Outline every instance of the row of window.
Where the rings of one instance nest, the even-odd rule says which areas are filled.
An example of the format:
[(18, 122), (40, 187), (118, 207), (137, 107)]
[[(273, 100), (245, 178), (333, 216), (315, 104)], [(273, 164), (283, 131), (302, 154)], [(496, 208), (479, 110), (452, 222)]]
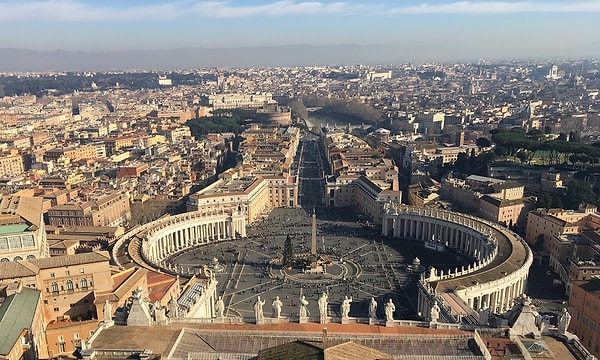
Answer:
[[(79, 284), (75, 283), (71, 280), (67, 280), (65, 283), (66, 287), (66, 291), (74, 291), (77, 287), (77, 289), (81, 288), (83, 290), (87, 290), (88, 288), (88, 283), (90, 287), (92, 286), (92, 282), (90, 280), (89, 284), (87, 278), (83, 278), (79, 280)], [(46, 288), (47, 293), (48, 292), (57, 293), (59, 292), (59, 286), (57, 282), (52, 282), (50, 286), (50, 288)], [(65, 286), (60, 285), (60, 291), (65, 291)]]
[[(13, 261), (19, 261), (24, 259), (20, 256), (15, 256), (13, 259)], [(28, 260), (32, 260), (37, 258), (33, 255), (29, 255), (25, 258)], [(11, 260), (7, 258), (2, 258), (1, 257), (0, 262), (8, 262)]]

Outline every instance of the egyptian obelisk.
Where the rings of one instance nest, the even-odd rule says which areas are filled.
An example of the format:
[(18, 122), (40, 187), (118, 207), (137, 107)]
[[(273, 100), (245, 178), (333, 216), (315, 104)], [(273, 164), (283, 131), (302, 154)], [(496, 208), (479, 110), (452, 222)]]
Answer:
[(312, 230), (311, 249), (311, 253), (312, 255), (316, 255), (317, 251), (316, 229), (316, 213), (314, 208), (313, 207), (312, 222)]

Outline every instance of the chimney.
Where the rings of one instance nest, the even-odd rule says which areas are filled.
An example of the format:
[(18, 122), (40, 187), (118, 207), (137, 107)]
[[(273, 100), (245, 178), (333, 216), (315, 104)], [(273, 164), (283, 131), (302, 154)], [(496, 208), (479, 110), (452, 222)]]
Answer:
[(327, 338), (328, 332), (327, 327), (324, 327), (322, 331), (322, 341), (323, 347), (324, 349), (327, 345)]

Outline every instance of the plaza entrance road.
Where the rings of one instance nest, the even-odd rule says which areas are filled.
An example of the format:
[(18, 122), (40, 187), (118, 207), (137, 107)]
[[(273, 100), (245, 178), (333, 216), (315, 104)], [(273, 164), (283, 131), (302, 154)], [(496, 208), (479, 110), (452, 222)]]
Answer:
[[(301, 208), (275, 208), (264, 220), (249, 225), (247, 238), (211, 244), (191, 249), (168, 260), (186, 272), (197, 272), (202, 265), (210, 265), (215, 257), (224, 270), (215, 274), (218, 284), (218, 295), (223, 296), (226, 307), (226, 315), (250, 318), (254, 316), (253, 305), (259, 296), (266, 301), (264, 308), (265, 316), (271, 315), (271, 303), (278, 296), (283, 302), (282, 316), (296, 317), (299, 310), (298, 300), (302, 293), (309, 302), (308, 309), (313, 316), (318, 316), (317, 300), (322, 291), (329, 294), (328, 314), (333, 317), (340, 316), (340, 305), (345, 296), (353, 297), (349, 316), (367, 317), (368, 303), (373, 296), (378, 303), (378, 317), (383, 318), (384, 303), (391, 298), (396, 305), (395, 319), (417, 319), (417, 275), (406, 273), (406, 267), (418, 256), (425, 267), (432, 265), (438, 269), (445, 270), (469, 264), (466, 259), (424, 249), (423, 244), (380, 237), (380, 228), (369, 224), (362, 215), (354, 213), (351, 208), (323, 207), (324, 191), (324, 175), (328, 173), (318, 146), (318, 137), (306, 135), (299, 144), (299, 150), (292, 167), (299, 177), (300, 201)], [(310, 253), (311, 231), (311, 215), (314, 208), (317, 218), (317, 236), (318, 252), (330, 256), (334, 264), (329, 270), (345, 268), (347, 262), (356, 265), (355, 271), (336, 280), (310, 278), (299, 281), (284, 277), (279, 268), (269, 267), (272, 262), (282, 256), (286, 236), (291, 236), (295, 254), (306, 254)], [(293, 269), (292, 273), (299, 274), (300, 269)]]

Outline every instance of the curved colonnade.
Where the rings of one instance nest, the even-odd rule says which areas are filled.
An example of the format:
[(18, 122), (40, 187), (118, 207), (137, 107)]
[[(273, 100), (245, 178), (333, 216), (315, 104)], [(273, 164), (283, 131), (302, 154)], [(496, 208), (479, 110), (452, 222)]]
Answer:
[(532, 252), (523, 239), (513, 232), (501, 226), (479, 218), (449, 211), (401, 205), (387, 208), (383, 216), (382, 235), (396, 237), (416, 241), (433, 241), (474, 259), (474, 263), (465, 268), (450, 270), (445, 273), (433, 270), (421, 280), (422, 288), (426, 290), (428, 296), (419, 296), (419, 311), (427, 315), (434, 299), (447, 299), (442, 295), (453, 293), (465, 302), (471, 309), (478, 310), (486, 306), (493, 312), (503, 312), (511, 308), (513, 299), (521, 295), (526, 289), (528, 273), (533, 260)]
[[(246, 216), (240, 211), (209, 214), (202, 212), (190, 212), (159, 219), (146, 224), (127, 233), (114, 248), (121, 247), (127, 240), (140, 242), (138, 247), (141, 258), (136, 258), (135, 254), (129, 253), (133, 260), (142, 266), (156, 268), (172, 273), (179, 273), (176, 269), (167, 266), (164, 261), (170, 256), (191, 247), (218, 241), (229, 240), (246, 237)], [(113, 259), (117, 259), (116, 254), (113, 254)], [(178, 275), (188, 275), (182, 273)]]

